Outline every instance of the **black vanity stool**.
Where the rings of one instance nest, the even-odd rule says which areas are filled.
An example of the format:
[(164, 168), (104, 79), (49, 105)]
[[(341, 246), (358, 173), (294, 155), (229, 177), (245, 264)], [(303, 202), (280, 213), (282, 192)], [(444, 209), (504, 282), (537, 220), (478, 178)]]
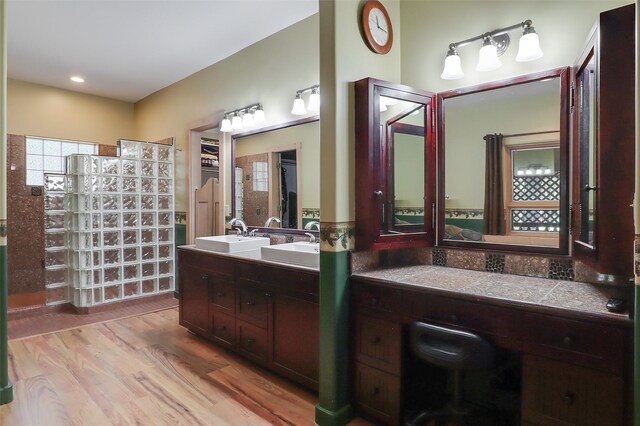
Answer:
[(420, 412), (407, 421), (407, 426), (451, 424), (460, 425), (472, 425), (485, 424), (478, 421), (477, 414), (463, 404), (462, 375), (463, 370), (491, 368), (494, 364), (495, 354), (494, 347), (484, 339), (474, 334), (462, 331), (420, 322), (414, 322), (411, 327), (410, 334), (410, 343), (412, 351), (421, 360), (427, 363), (453, 370), (453, 400), (449, 406), (440, 410), (431, 410)]

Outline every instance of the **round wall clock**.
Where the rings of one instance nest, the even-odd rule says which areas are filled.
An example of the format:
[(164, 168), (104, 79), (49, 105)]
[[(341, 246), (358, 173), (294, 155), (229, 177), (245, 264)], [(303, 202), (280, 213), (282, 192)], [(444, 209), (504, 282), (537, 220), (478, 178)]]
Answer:
[(377, 0), (370, 0), (364, 5), (361, 17), (365, 40), (368, 46), (375, 52), (379, 54), (385, 54), (389, 52), (393, 43), (393, 30), (391, 20), (384, 6)]

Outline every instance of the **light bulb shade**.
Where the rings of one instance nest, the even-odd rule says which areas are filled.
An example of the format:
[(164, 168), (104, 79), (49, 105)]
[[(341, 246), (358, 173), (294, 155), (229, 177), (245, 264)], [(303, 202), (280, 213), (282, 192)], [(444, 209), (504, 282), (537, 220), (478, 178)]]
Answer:
[(523, 34), (519, 41), (519, 49), (515, 60), (518, 62), (523, 62), (532, 61), (541, 58), (543, 54), (539, 44), (539, 39), (538, 34), (532, 30)]
[(264, 111), (261, 107), (255, 111), (254, 116), (254, 123), (256, 124), (260, 124), (265, 122), (266, 120)]
[(220, 130), (222, 132), (230, 132), (233, 130), (232, 127), (231, 120), (225, 117), (222, 121), (221, 123)]
[(243, 115), (242, 120), (243, 127), (251, 127), (254, 123), (254, 117), (252, 113), (248, 112), (247, 112)]
[(489, 43), (483, 45), (479, 52), (479, 59), (476, 68), (477, 71), (491, 71), (499, 68), (502, 64), (498, 57), (497, 53), (497, 49), (495, 45)]
[(320, 103), (320, 97), (319, 93), (316, 92), (318, 91), (313, 91), (309, 97), (308, 105), (307, 106), (307, 110), (311, 112), (315, 112), (319, 111)]
[(461, 60), (458, 54), (448, 54), (445, 60), (444, 68), (442, 73), (440, 77), (446, 80), (452, 80), (459, 79), (464, 77), (464, 73), (461, 67)]
[(294, 100), (293, 107), (291, 111), (291, 114), (296, 115), (305, 115), (307, 112), (305, 106), (304, 101), (298, 94)]
[(233, 131), (234, 130), (239, 130), (243, 129), (243, 126), (241, 117), (236, 113), (233, 117), (231, 122)]

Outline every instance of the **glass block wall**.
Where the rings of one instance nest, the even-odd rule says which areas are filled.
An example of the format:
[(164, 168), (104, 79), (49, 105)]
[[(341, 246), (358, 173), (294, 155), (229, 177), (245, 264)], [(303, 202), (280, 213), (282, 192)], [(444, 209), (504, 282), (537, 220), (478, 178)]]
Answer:
[[(173, 147), (142, 142), (120, 140), (120, 157), (107, 157), (91, 155), (71, 155), (67, 157), (67, 175), (45, 175), (46, 284), (49, 304), (70, 302), (77, 307), (88, 307), (121, 300), (166, 292), (174, 290), (174, 159)], [(62, 282), (64, 269), (67, 279)]]

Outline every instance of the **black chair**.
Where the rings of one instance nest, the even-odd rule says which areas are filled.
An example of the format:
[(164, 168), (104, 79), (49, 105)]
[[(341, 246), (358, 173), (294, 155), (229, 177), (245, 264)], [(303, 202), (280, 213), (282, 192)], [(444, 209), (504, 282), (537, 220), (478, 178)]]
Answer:
[(495, 354), (494, 347), (484, 339), (471, 333), (420, 322), (414, 322), (411, 327), (410, 334), (410, 343), (412, 351), (421, 361), (453, 370), (453, 396), (451, 404), (442, 410), (431, 410), (420, 412), (407, 421), (407, 426), (413, 426), (439, 424), (437, 421), (449, 420), (458, 425), (465, 424), (479, 424), (475, 419), (476, 413), (463, 404), (462, 374), (463, 370), (480, 369), (490, 368), (494, 364)]

